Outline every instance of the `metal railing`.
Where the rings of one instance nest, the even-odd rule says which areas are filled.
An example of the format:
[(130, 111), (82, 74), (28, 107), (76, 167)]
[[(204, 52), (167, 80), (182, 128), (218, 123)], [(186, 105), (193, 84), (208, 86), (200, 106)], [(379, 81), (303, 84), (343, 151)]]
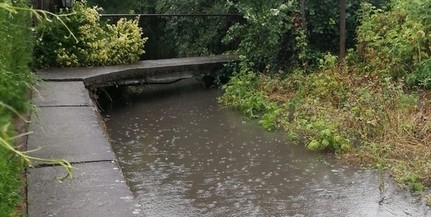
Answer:
[(235, 17), (242, 18), (242, 15), (236, 14), (100, 14), (101, 17)]

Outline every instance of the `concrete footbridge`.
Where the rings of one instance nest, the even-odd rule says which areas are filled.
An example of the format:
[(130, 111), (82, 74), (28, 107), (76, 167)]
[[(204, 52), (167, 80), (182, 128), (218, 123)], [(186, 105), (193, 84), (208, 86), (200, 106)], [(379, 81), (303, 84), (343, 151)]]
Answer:
[(116, 86), (125, 86), (151, 84), (162, 84), (173, 83), (180, 80), (190, 78), (202, 78), (206, 76), (213, 76), (224, 64), (239, 61), (237, 56), (218, 55), (216, 56), (192, 57), (152, 60), (147, 60), (138, 62), (133, 64), (114, 66), (93, 67), (71, 68), (45, 70), (41, 75), (43, 80), (48, 81), (82, 81), (87, 88), (94, 88)]

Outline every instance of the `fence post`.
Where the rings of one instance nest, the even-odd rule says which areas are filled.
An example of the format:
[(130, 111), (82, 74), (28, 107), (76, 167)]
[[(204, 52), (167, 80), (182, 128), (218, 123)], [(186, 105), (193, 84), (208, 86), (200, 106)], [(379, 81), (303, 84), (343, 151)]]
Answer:
[(37, 9), (45, 10), (50, 12), (55, 13), (59, 5), (59, 1), (57, 0), (34, 0), (33, 2), (33, 6), (36, 10)]

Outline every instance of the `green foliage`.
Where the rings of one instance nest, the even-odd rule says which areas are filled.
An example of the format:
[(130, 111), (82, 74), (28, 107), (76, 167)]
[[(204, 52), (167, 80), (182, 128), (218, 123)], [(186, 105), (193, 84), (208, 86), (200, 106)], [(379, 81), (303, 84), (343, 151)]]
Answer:
[(25, 121), (20, 114), (30, 109), (29, 92), (35, 79), (29, 68), (33, 46), (32, 39), (31, 24), (33, 20), (31, 15), (38, 19), (41, 19), (48, 16), (48, 12), (39, 11), (28, 8), (28, 1), (19, 1), (0, 0), (0, 42), (3, 46), (0, 50), (0, 216), (21, 216), (23, 211), (19, 207), (19, 203), (23, 203), (21, 191), (23, 186), (23, 178), (24, 166), (30, 165), (32, 160), (36, 160), (63, 165), (68, 169), (68, 175), (70, 175), (71, 166), (68, 162), (61, 160), (56, 160), (42, 159), (28, 156), (25, 152), (19, 151), (13, 142), (19, 137), (27, 135), (25, 134), (16, 136), (14, 131), (13, 120), (19, 118)]
[(0, 191), (0, 215), (5, 217), (10, 216), (18, 216), (15, 211), (18, 202), (20, 202), (21, 198), (18, 191), (23, 184), (20, 180), (20, 175), (23, 171), (23, 166), (19, 160), (13, 156), (13, 154), (9, 152), (4, 149), (0, 148)]
[(333, 55), (329, 53), (327, 53), (327, 54), (322, 57), (324, 58), (321, 58), (318, 60), (319, 64), (319, 68), (322, 69), (328, 69), (335, 68), (338, 64), (338, 56)]
[[(162, 40), (166, 42), (165, 46), (167, 46), (175, 50), (178, 56), (194, 56), (215, 54), (219, 54), (228, 49), (228, 48), (221, 43), (227, 29), (235, 20), (235, 18), (222, 16), (220, 17), (172, 17), (165, 20), (163, 31)], [(202, 1), (186, 0), (178, 1), (160, 0), (155, 3), (155, 12), (165, 14), (227, 14), (230, 12), (229, 8), (224, 1)]]
[(283, 108), (280, 108), (276, 103), (272, 102), (271, 101), (267, 107), (267, 109), (259, 121), (259, 124), (266, 130), (271, 131), (275, 130), (279, 128), (280, 116), (282, 114)]
[[(28, 63), (31, 58), (31, 48), (32, 48), (30, 27), (31, 23), (30, 14), (24, 13), (16, 13), (10, 10), (6, 6), (22, 7), (26, 5), (27, 1), (18, 1), (0, 0), (0, 42), (1, 46), (0, 51), (0, 101), (8, 104), (16, 110), (21, 111), (31, 108), (28, 101), (27, 94), (32, 83), (33, 77), (28, 67)], [(19, 194), (19, 190), (23, 183), (20, 178), (23, 171), (23, 165), (15, 155), (0, 145), (0, 216), (18, 216), (16, 208), (21, 199)], [(9, 126), (11, 122), (13, 113), (0, 104), (0, 140), (14, 133), (10, 130), (6, 130), (4, 126)]]
[(256, 81), (257, 77), (255, 73), (243, 68), (237, 75), (233, 76), (227, 84), (222, 87), (225, 92), (223, 96), (219, 98), (219, 102), (224, 105), (240, 109), (243, 113), (249, 117), (255, 118), (260, 116), (258, 114), (266, 110), (268, 106), (266, 96), (261, 92), (257, 91), (257, 86)]
[(229, 30), (224, 40), (226, 43), (235, 40), (240, 42), (237, 52), (246, 59), (253, 64), (252, 67), (256, 69), (262, 69), (268, 65), (276, 65), (277, 63), (279, 53), (282, 52), (282, 43), (285, 39), (283, 36), (287, 35), (292, 32), (294, 25), (291, 21), (294, 11), (298, 8), (294, 1), (287, 1), (285, 4), (278, 0), (271, 0), (263, 4), (257, 1), (243, 1), (239, 3), (231, 3), (232, 7), (236, 8), (245, 18), (247, 22), (234, 24)]
[[(0, 53), (0, 100), (21, 111), (29, 107), (28, 101), (26, 100), (26, 96), (31, 84), (33, 77), (29, 70), (28, 63), (31, 58), (31, 47), (32, 47), (30, 27), (31, 23), (29, 14), (18, 14), (10, 12), (0, 7), (0, 42), (1, 46)], [(17, 6), (23, 5), (23, 1), (18, 1)], [(0, 115), (7, 112), (0, 109)], [(6, 3), (13, 4), (8, 1), (0, 1)]]
[[(44, 67), (51, 66), (76, 66), (103, 65), (124, 64), (134, 62), (139, 60), (139, 55), (144, 53), (143, 46), (147, 39), (141, 37), (142, 31), (138, 26), (138, 20), (132, 20), (120, 19), (115, 25), (105, 24), (101, 24), (99, 14), (100, 8), (95, 7), (91, 8), (86, 6), (86, 1), (74, 3), (73, 12), (70, 16), (64, 16), (61, 21), (56, 17), (52, 20), (43, 20), (39, 25), (36, 32), (38, 38), (35, 49), (35, 55), (37, 64)], [(66, 10), (61, 13), (71, 13)]]
[[(341, 118), (331, 116), (338, 110), (331, 105), (323, 100), (313, 97), (304, 95), (300, 96), (298, 94), (297, 99), (294, 99), (287, 103), (295, 103), (293, 114), (284, 114), (284, 120), (282, 126), (286, 131), (287, 134), (290, 139), (306, 144), (307, 149), (315, 151), (328, 151), (338, 153), (349, 151), (351, 148), (351, 139), (344, 128), (344, 126)], [(287, 116), (292, 116), (291, 118), (287, 118)]]
[(411, 86), (416, 86), (427, 89), (431, 89), (431, 59), (426, 59), (421, 61), (414, 67), (415, 69), (412, 73), (408, 74), (406, 82)]
[(224, 95), (219, 98), (219, 102), (226, 106), (237, 108), (243, 112), (249, 118), (261, 118), (259, 122), (266, 130), (271, 131), (279, 128), (279, 118), (283, 108), (280, 108), (276, 102), (270, 102), (268, 98), (263, 91), (258, 91), (258, 77), (254, 72), (246, 70), (248, 68), (243, 68), (241, 72), (232, 77), (230, 81), (223, 86)]
[(409, 174), (405, 174), (404, 179), (405, 183), (406, 182), (408, 187), (410, 191), (415, 192), (423, 192), (425, 189), (425, 187), (421, 181), (418, 174), (412, 173), (407, 173)]
[[(290, 72), (299, 67), (305, 70), (311, 69), (318, 64), (318, 59), (325, 53), (330, 52), (334, 53), (338, 52), (339, 34), (339, 12), (338, 1), (329, 0), (319, 1), (305, 1), (305, 7), (303, 12), (299, 6), (300, 1), (289, 0), (289, 1), (274, 0), (266, 1), (263, 5), (261, 1), (249, 0), (236, 3), (231, 2), (231, 6), (241, 13), (247, 21), (235, 24), (230, 29), (224, 40), (229, 41), (233, 40), (240, 41), (239, 47), (237, 53), (252, 63), (250, 66), (258, 71), (268, 67), (276, 71), (280, 68), (285, 69), (283, 72)], [(358, 24), (356, 14), (360, 7), (360, 1), (357, 0), (348, 2), (347, 9), (347, 47), (351, 48), (355, 46), (355, 31)], [(384, 4), (388, 0), (375, 0), (370, 2), (378, 6)], [(302, 17), (305, 17), (305, 22), (302, 21)]]
[(314, 134), (312, 140), (305, 146), (310, 150), (316, 151), (323, 150), (328, 150), (334, 152), (348, 151), (350, 148), (350, 141), (344, 138), (337, 133), (337, 130), (326, 121), (318, 120), (320, 121), (315, 121), (310, 123), (305, 126), (308, 134)]
[(367, 3), (363, 4), (360, 18), (361, 24), (358, 29), (358, 50), (364, 62), (366, 63), (369, 70), (374, 70), (379, 73), (386, 74), (396, 77), (402, 77), (412, 73), (408, 78), (409, 85), (416, 85), (424, 87), (429, 87), (429, 81), (430, 77), (429, 70), (429, 60), (431, 53), (430, 41), (431, 37), (431, 17), (425, 9), (431, 6), (429, 1), (425, 0), (411, 1), (405, 0), (397, 1), (393, 0), (387, 8), (379, 9)]
[[(333, 0), (313, 1), (305, 1), (305, 7), (303, 13), (300, 9), (298, 0), (270, 0), (265, 2), (254, 0), (232, 1), (204, 1), (182, 0), (177, 1), (161, 0), (157, 1), (153, 0), (130, 1), (110, 3), (100, 0), (91, 0), (92, 4), (102, 6), (109, 12), (123, 13), (129, 11), (144, 13), (177, 14), (240, 14), (244, 19), (239, 19), (232, 17), (170, 17), (153, 19), (147, 18), (144, 22), (151, 26), (146, 33), (156, 38), (151, 38), (151, 44), (157, 44), (156, 48), (160, 50), (168, 50), (164, 54), (170, 56), (189, 56), (215, 54), (235, 49), (236, 53), (241, 56), (250, 63), (249, 67), (257, 71), (268, 68), (277, 72), (279, 68), (286, 69), (282, 72), (291, 72), (297, 67), (309, 69), (316, 65), (319, 58), (325, 53), (330, 52), (334, 53), (338, 51), (339, 21), (339, 13), (338, 2)], [(356, 13), (360, 6), (360, 0), (348, 1), (347, 8), (347, 47), (352, 48), (356, 42), (355, 30), (358, 23)], [(380, 6), (389, 0), (371, 0), (367, 2)], [(306, 19), (303, 27), (302, 12)], [(123, 5), (116, 8), (117, 3)]]

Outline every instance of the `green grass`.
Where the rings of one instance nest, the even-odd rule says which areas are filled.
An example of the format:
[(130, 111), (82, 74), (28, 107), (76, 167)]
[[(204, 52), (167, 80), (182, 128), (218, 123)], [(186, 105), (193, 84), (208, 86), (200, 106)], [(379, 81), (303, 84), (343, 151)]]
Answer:
[(9, 216), (19, 216), (18, 204), (23, 200), (19, 192), (23, 185), (23, 182), (21, 176), (23, 173), (23, 167), (18, 158), (8, 151), (6, 149), (0, 148), (0, 216), (8, 217)]
[[(20, 216), (18, 206), (22, 200), (20, 193), (24, 183), (22, 177), (24, 170), (23, 164), (18, 157), (8, 150), (0, 146), (0, 216), (4, 217), (15, 216)], [(13, 129), (9, 128), (5, 128), (10, 124), (12, 120), (12, 116), (5, 111), (5, 109), (0, 109), (0, 128), (1, 126), (0, 134), (1, 138), (5, 139), (14, 135)]]
[[(32, 84), (33, 78), (32, 74), (29, 68), (29, 64), (32, 54), (32, 40), (30, 28), (31, 20), (29, 13), (10, 13), (0, 6), (0, 139), (5, 140), (9, 143), (12, 143), (9, 139), (14, 136), (12, 121), (14, 117), (14, 112), (22, 112), (30, 109), (30, 104), (27, 94)], [(24, 200), (20, 192), (24, 185), (22, 176), (24, 167), (21, 159), (14, 153), (0, 143), (0, 217), (9, 217), (22, 216), (21, 210), (18, 205)], [(18, 0), (13, 3), (14, 6), (25, 6), (27, 2), (23, 0)], [(11, 0), (0, 0), (0, 3), (12, 4)], [(10, 108), (6, 108), (3, 104), (10, 106)]]

